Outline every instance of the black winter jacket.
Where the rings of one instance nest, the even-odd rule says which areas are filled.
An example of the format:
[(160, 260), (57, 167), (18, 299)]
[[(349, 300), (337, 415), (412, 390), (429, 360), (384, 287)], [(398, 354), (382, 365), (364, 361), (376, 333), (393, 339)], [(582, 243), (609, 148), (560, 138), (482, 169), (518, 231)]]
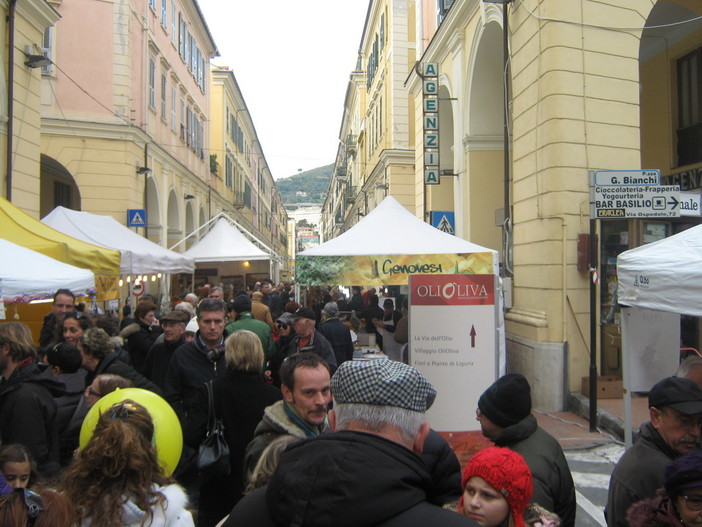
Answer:
[(353, 359), (354, 347), (349, 328), (338, 318), (334, 317), (323, 322), (317, 327), (318, 332), (325, 336), (330, 343), (333, 349), (335, 355), (337, 366), (341, 365), (344, 361)]
[[(85, 383), (87, 372), (81, 368), (76, 373), (62, 373), (52, 378), (63, 383), (65, 387), (65, 394), (55, 398), (57, 409), (56, 428), (59, 439), (59, 456), (61, 465), (66, 466), (73, 457), (73, 453), (79, 444), (79, 430), (69, 430), (69, 425), (75, 415), (82, 413), (79, 408), (83, 399), (86, 385)], [(49, 374), (48, 369), (43, 374)]]
[(671, 449), (656, 430), (648, 422), (641, 425), (639, 437), (632, 447), (625, 452), (616, 465), (610, 477), (609, 492), (605, 516), (609, 527), (627, 527), (626, 514), (630, 506), (639, 501), (655, 497), (657, 489), (662, 488), (665, 466), (680, 455)]
[(330, 343), (323, 334), (316, 330), (314, 330), (310, 340), (306, 346), (299, 348), (299, 343), (300, 339), (299, 334), (295, 336), (290, 343), (289, 347), (288, 356), (304, 352), (314, 352), (321, 356), (329, 366), (332, 374), (336, 371), (337, 367), (336, 359), (333, 348)]
[[(228, 371), (225, 377), (214, 381), (213, 387), (216, 417), (223, 420), (225, 437), (229, 447), (230, 455), (231, 475), (224, 477), (206, 477), (200, 489), (200, 499), (199, 506), (200, 514), (212, 518), (213, 522), (203, 522), (215, 524), (228, 513), (243, 495), (244, 485), (243, 460), (247, 444), (253, 439), (255, 430), (264, 413), (264, 409), (282, 398), (281, 390), (265, 382), (262, 374), (248, 373), (237, 371)], [(208, 399), (206, 385), (203, 384), (195, 398), (184, 429), (186, 443), (195, 449), (202, 441), (207, 433)]]
[(58, 474), (59, 468), (59, 458), (58, 437), (55, 425), (57, 408), (53, 396), (61, 396), (64, 392), (64, 385), (60, 382), (42, 375), (39, 367), (35, 362), (14, 371), (10, 378), (0, 383), (0, 440), (3, 444), (20, 443), (27, 447), (36, 461), (39, 473), (50, 478)]
[(144, 367), (147, 354), (152, 345), (154, 345), (158, 337), (162, 332), (161, 326), (151, 326), (140, 321), (133, 323), (121, 330), (120, 335), (125, 341), (133, 367), (140, 373), (144, 373)]
[(524, 458), (532, 473), (533, 487), (533, 493), (532, 502), (537, 503), (548, 510), (556, 513), (561, 518), (563, 527), (574, 527), (575, 523), (576, 506), (575, 491), (572, 476), (561, 446), (552, 436), (539, 427), (535, 417), (531, 414), (520, 422), (504, 429), (502, 433), (494, 442), (496, 446), (507, 447), (520, 454)]
[(381, 437), (360, 432), (343, 431), (323, 435), (289, 446), (283, 456), (270, 484), (246, 496), (233, 510), (228, 520), (224, 523), (225, 527), (267, 527), (275, 525), (297, 525), (307, 527), (364, 527), (377, 526), (388, 527), (465, 526), (478, 527), (475, 522), (459, 514), (428, 503), (427, 495), (431, 488), (431, 480), (420, 458), (405, 447)]
[(87, 385), (91, 384), (95, 377), (101, 374), (112, 374), (120, 376), (130, 380), (135, 387), (148, 390), (162, 396), (163, 392), (155, 384), (150, 381), (128, 364), (120, 360), (116, 352), (113, 351), (107, 354), (99, 363), (95, 371), (88, 375), (86, 381)]
[[(171, 358), (165, 380), (165, 397), (176, 412), (182, 423), (185, 423), (188, 412), (193, 405), (195, 399), (203, 384), (210, 380), (218, 379), (224, 377), (227, 371), (223, 352), (214, 363), (207, 356), (208, 351), (200, 339), (198, 331), (194, 340), (184, 344), (175, 350)], [(223, 336), (225, 341), (228, 335), (226, 329)]]
[(172, 356), (176, 349), (185, 343), (185, 339), (182, 335), (179, 340), (175, 342), (168, 342), (164, 340), (157, 342), (150, 348), (145, 361), (144, 375), (158, 386), (160, 389), (165, 390), (165, 379)]

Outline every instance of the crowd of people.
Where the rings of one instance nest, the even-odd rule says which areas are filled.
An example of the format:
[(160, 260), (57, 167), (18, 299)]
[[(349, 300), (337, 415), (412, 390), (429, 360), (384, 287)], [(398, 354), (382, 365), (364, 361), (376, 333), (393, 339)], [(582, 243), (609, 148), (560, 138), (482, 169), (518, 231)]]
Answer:
[[(163, 314), (149, 297), (123, 312), (123, 320), (74, 310), (75, 298), (67, 289), (56, 291), (52, 311), (45, 319), (37, 347), (26, 324), (14, 321), (0, 324), (0, 525), (61, 527), (78, 526), (340, 526), (477, 525), (484, 527), (575, 527), (576, 488), (559, 442), (540, 427), (532, 413), (531, 388), (522, 374), (504, 374), (474, 402), (482, 435), (495, 445), (475, 453), (463, 469), (446, 439), (430, 427), (425, 415), (437, 396), (436, 388), (400, 355), (354, 361), (353, 325), (341, 313), (357, 315), (385, 346), (407, 332), (406, 305), (398, 312), (392, 300), (380, 303), (375, 291), (355, 288), (349, 301), (332, 289), (301, 305), (283, 288), (264, 280), (253, 292), (232, 293), (213, 286), (187, 296)], [(637, 444), (623, 455), (612, 474), (606, 516), (609, 527), (692, 526), (702, 518), (702, 454), (699, 449), (702, 414), (702, 389), (695, 380), (702, 371), (702, 359), (654, 385), (649, 395), (651, 421), (643, 425)], [(159, 456), (158, 415), (127, 388), (140, 388), (161, 396), (177, 415), (184, 444), (177, 467), (169, 471)], [(213, 475), (198, 469), (197, 451), (208, 435), (212, 409), (222, 425), (229, 452), (228, 473)], [(124, 389), (117, 401), (105, 399), (88, 440), (80, 437), (83, 422), (100, 399)]]

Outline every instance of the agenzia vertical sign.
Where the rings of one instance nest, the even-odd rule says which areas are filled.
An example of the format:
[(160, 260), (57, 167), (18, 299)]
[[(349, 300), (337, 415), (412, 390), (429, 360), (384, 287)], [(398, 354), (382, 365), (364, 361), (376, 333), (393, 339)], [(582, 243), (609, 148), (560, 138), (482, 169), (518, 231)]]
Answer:
[(475, 413), (479, 396), (495, 381), (497, 372), (497, 354), (495, 284), (495, 275), (456, 274), (452, 275), (410, 275), (410, 364), (417, 368), (430, 381), (437, 391), (437, 398), (427, 414), (428, 421), (435, 430), (446, 432), (466, 432), (480, 429)]

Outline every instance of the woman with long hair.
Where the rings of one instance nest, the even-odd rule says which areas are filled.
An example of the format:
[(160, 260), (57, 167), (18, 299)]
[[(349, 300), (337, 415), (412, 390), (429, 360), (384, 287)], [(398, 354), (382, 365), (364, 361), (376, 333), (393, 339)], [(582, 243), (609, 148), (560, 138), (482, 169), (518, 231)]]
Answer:
[[(209, 477), (204, 480), (200, 492), (198, 527), (212, 527), (233, 508), (243, 494), (243, 461), (246, 447), (253, 438), (255, 429), (263, 417), (265, 408), (283, 398), (280, 390), (266, 382), (263, 376), (264, 354), (260, 338), (249, 330), (237, 330), (225, 340), (225, 357), (227, 372), (225, 377), (213, 381), (214, 404), (216, 417), (223, 420), (225, 437), (229, 447), (231, 472), (229, 476)], [(195, 449), (205, 437), (207, 431), (208, 401), (206, 386), (203, 385), (188, 416), (185, 428), (185, 442)]]
[(41, 488), (34, 491), (22, 488), (0, 497), (0, 525), (5, 526), (61, 527), (74, 527), (76, 515), (74, 507), (66, 497), (59, 493), (45, 488)]
[(59, 489), (76, 505), (81, 526), (99, 525), (105, 527), (149, 526), (154, 527), (184, 527), (193, 525), (192, 517), (187, 508), (187, 497), (183, 489), (165, 475), (157, 457), (152, 441), (154, 434), (154, 425), (150, 415), (144, 407), (132, 400), (124, 400), (108, 409), (100, 416), (92, 437), (82, 451), (80, 451), (65, 473)]

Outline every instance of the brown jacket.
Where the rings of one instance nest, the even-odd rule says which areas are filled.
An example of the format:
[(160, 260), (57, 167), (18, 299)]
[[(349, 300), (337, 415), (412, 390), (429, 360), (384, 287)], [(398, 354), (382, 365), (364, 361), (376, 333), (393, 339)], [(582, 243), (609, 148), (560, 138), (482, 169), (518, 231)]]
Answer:
[(266, 323), (272, 328), (274, 327), (274, 322), (273, 322), (269, 307), (262, 303), (261, 300), (252, 299), (251, 313), (255, 319), (262, 321)]

